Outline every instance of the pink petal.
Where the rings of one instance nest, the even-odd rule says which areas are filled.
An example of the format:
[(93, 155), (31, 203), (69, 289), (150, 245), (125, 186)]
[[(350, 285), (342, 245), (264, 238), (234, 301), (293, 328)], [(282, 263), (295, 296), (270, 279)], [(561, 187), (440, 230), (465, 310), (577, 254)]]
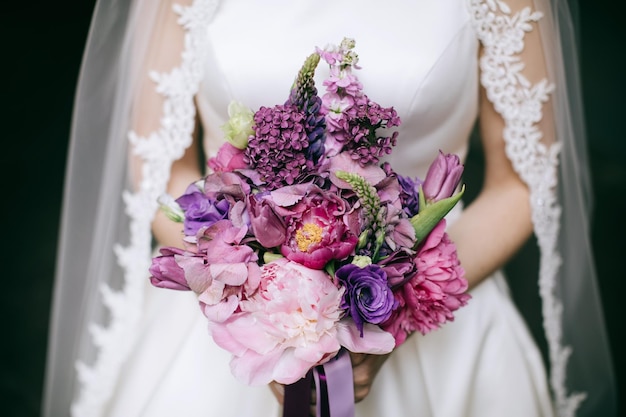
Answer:
[(305, 184), (299, 184), (291, 186), (287, 186), (279, 188), (275, 190), (270, 193), (271, 199), (275, 204), (280, 206), (287, 207), (294, 205), (304, 197), (311, 184), (307, 183)]
[(214, 304), (208, 305), (210, 304), (203, 303), (202, 296), (201, 294), (199, 301), (204, 304), (202, 308), (204, 315), (211, 321), (216, 323), (220, 323), (225, 321), (229, 319), (236, 310), (238, 305), (239, 301), (238, 297), (234, 295), (229, 296), (229, 297)]
[(221, 323), (217, 323), (209, 322), (209, 330), (213, 339), (217, 345), (236, 356), (240, 356), (244, 354), (247, 350), (244, 346), (231, 336), (231, 334), (227, 331), (225, 326)]
[(360, 333), (355, 324), (350, 318), (343, 318), (337, 325), (337, 338), (342, 346), (346, 347), (350, 351), (357, 353), (384, 354), (391, 352), (395, 346), (395, 340), (392, 334), (382, 330), (377, 326), (370, 323), (365, 323), (363, 330), (363, 337), (360, 337)]
[(280, 340), (272, 336), (270, 332), (250, 314), (244, 313), (237, 316), (236, 320), (232, 320), (225, 324), (226, 329), (232, 337), (249, 350), (253, 351), (260, 354), (268, 354), (276, 348)]
[(231, 372), (236, 378), (245, 384), (253, 386), (265, 385), (270, 383), (273, 379), (273, 371), (277, 363), (281, 356), (281, 352), (277, 350), (264, 355), (260, 355), (252, 351), (248, 351), (243, 355), (239, 357), (233, 357), (230, 364)]
[(330, 178), (332, 183), (341, 188), (351, 188), (350, 185), (336, 177), (335, 172), (340, 171), (344, 171), (358, 174), (374, 186), (387, 177), (386, 176), (385, 172), (379, 167), (375, 165), (369, 165), (365, 167), (361, 167), (359, 163), (353, 160), (347, 152), (343, 152), (331, 159), (330, 167), (329, 169), (331, 173)]
[(179, 255), (175, 255), (175, 259), (177, 263), (185, 272), (185, 278), (191, 290), (197, 293), (202, 293), (211, 284), (212, 280), (211, 275), (207, 267), (204, 263), (203, 258), (199, 257), (190, 257)]
[(294, 349), (288, 349), (282, 354), (273, 371), (273, 379), (278, 382), (284, 384), (290, 384), (295, 382), (304, 377), (310, 368), (316, 364), (297, 358), (294, 354)]
[(248, 268), (246, 264), (241, 262), (236, 263), (214, 263), (209, 266), (209, 270), (214, 280), (217, 280), (231, 286), (239, 286), (244, 284), (248, 276)]

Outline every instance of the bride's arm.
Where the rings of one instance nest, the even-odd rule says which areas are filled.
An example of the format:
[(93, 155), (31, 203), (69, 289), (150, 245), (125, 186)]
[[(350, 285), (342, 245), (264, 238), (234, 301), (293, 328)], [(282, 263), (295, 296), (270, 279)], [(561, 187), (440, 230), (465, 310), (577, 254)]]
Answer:
[[(543, 83), (548, 79), (544, 53), (532, 1), (528, 0), (510, 0), (506, 3), (512, 10), (507, 14), (495, 7), (491, 12), (504, 20), (487, 26), (480, 19), (476, 22), (482, 43), (480, 53), (481, 85), (479, 123), (484, 159), (484, 184), (476, 199), (465, 209), (460, 217), (449, 229), (450, 236), (456, 243), (460, 260), (471, 288), (505, 264), (519, 249), (531, 235), (533, 230), (531, 219), (530, 194), (526, 178), (521, 177), (520, 154), (533, 146), (533, 140), (539, 139), (537, 146), (544, 146), (553, 142), (554, 128), (548, 85)], [(524, 48), (516, 52), (515, 47)]]
[(502, 137), (505, 122), (495, 110), (492, 103), (487, 99), (485, 89), (481, 86), (481, 98), (479, 122), (484, 158), (484, 184), (476, 199), (465, 209), (461, 215), (449, 228), (449, 234), (456, 245), (461, 264), (465, 271), (470, 288), (475, 286), (509, 260), (531, 235), (532, 231), (528, 187), (514, 170), (510, 161), (505, 152), (505, 143)]
[[(193, 96), (199, 82), (197, 67), (202, 52), (191, 48), (200, 41), (192, 42), (187, 37), (199, 39), (194, 26), (202, 26), (205, 22), (190, 20), (201, 15), (188, 12), (183, 17), (182, 8), (200, 7), (191, 0), (167, 0), (161, 2), (153, 20), (157, 23), (151, 29), (148, 45), (139, 64), (141, 68), (136, 97), (132, 105), (132, 133), (135, 152), (132, 161), (133, 182), (136, 189), (156, 186), (155, 180), (165, 182), (158, 185), (159, 194), (163, 191), (175, 197), (183, 194), (189, 184), (200, 179), (202, 172), (199, 155), (199, 120)], [(182, 226), (166, 217), (161, 210), (156, 210), (151, 225), (153, 236), (160, 245), (182, 247)]]
[[(203, 174), (200, 163), (200, 147), (199, 143), (201, 139), (198, 133), (199, 122), (196, 117), (196, 127), (192, 138), (193, 142), (185, 151), (184, 155), (179, 159), (173, 162), (170, 171), (170, 176), (166, 190), (169, 195), (176, 197), (182, 195), (190, 184), (200, 179)], [(160, 210), (158, 210), (152, 223), (152, 230), (156, 240), (160, 245), (183, 248), (183, 229), (180, 223), (174, 222), (170, 219)]]
[[(503, 19), (498, 23), (475, 22), (479, 28), (481, 69), (481, 85), (479, 123), (485, 163), (485, 174), (483, 186), (478, 195), (448, 230), (457, 247), (458, 254), (470, 286), (475, 286), (506, 263), (529, 238), (533, 230), (531, 218), (530, 197), (527, 179), (520, 176), (521, 167), (524, 163), (520, 154), (528, 144), (519, 143), (539, 139), (538, 147), (553, 142), (553, 122), (546, 81), (547, 75), (540, 35), (531, 9), (533, 5), (531, 0), (511, 0), (507, 2), (511, 9), (508, 18), (525, 9), (525, 14), (518, 19)], [(389, 355), (352, 355), (355, 390), (355, 401), (360, 401), (367, 396), (377, 373)], [(491, 11), (501, 16), (503, 11), (497, 8)], [(481, 2), (477, 0), (472, 5), (480, 8)], [(497, 23), (509, 27), (496, 28)], [(508, 43), (518, 41), (515, 46)], [(524, 48), (517, 52), (516, 47)]]

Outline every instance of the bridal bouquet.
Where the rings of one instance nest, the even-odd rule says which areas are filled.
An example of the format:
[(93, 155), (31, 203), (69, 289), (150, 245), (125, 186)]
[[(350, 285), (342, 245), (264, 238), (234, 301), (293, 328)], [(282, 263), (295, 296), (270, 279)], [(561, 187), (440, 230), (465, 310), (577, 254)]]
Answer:
[[(182, 197), (164, 197), (160, 204), (171, 219), (184, 223), (184, 250), (166, 246), (151, 263), (151, 283), (157, 287), (195, 291), (215, 342), (232, 354), (231, 369), (236, 378), (248, 384), (293, 383), (304, 377), (312, 368), (330, 361), (342, 349), (353, 352), (383, 354), (390, 352), (416, 330), (424, 334), (453, 319), (453, 312), (468, 302), (467, 284), (452, 241), (446, 236), (444, 215), (461, 199), (462, 191), (456, 193), (463, 169), (457, 156), (440, 153), (423, 181), (399, 175), (382, 157), (390, 153), (398, 138), (396, 128), (401, 122), (395, 110), (372, 101), (364, 92), (354, 70), (359, 68), (353, 40), (346, 39), (339, 45), (316, 50), (302, 65), (285, 103), (252, 110), (237, 102), (229, 106), (230, 121), (223, 127), (227, 141), (208, 162), (210, 173), (189, 187)], [(319, 97), (313, 74), (321, 60), (330, 66), (330, 76), (324, 81), (325, 95)]]

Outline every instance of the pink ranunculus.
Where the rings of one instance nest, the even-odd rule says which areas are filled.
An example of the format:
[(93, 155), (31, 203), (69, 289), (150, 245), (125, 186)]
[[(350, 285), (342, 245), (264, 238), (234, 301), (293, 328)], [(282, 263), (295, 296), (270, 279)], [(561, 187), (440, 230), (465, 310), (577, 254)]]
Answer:
[(227, 142), (220, 147), (216, 156), (209, 159), (208, 164), (209, 167), (216, 172), (230, 172), (235, 170), (248, 168), (248, 165), (244, 161), (244, 150), (238, 148)]
[(453, 312), (468, 302), (470, 295), (465, 293), (467, 289), (467, 284), (464, 271), (460, 265), (454, 244), (445, 232), (446, 223), (443, 219), (432, 231), (418, 250), (416, 257), (417, 274), (405, 284), (393, 292), (400, 305), (393, 313), (389, 320), (382, 324), (382, 328), (394, 335), (397, 345), (402, 344), (408, 335), (415, 331), (425, 334), (439, 327), (445, 322), (454, 320)]
[(389, 353), (394, 347), (393, 336), (374, 325), (365, 324), (363, 338), (352, 320), (342, 318), (343, 312), (340, 306), (344, 290), (337, 287), (324, 271), (310, 269), (283, 257), (262, 267), (261, 281), (258, 292), (239, 303), (241, 309), (222, 323), (210, 322), (211, 333), (217, 344), (232, 354), (231, 369), (234, 376), (248, 385), (263, 385), (273, 381), (289, 384), (301, 379), (309, 369), (330, 359), (344, 346), (353, 352), (379, 354)]
[(332, 259), (343, 259), (352, 254), (358, 242), (358, 238), (350, 229), (343, 218), (347, 211), (347, 203), (337, 195), (325, 193), (319, 189), (313, 189), (308, 195), (297, 204), (298, 208), (292, 212), (295, 213), (287, 219), (287, 236), (285, 242), (281, 247), (281, 253), (288, 259), (314, 269), (322, 269)]

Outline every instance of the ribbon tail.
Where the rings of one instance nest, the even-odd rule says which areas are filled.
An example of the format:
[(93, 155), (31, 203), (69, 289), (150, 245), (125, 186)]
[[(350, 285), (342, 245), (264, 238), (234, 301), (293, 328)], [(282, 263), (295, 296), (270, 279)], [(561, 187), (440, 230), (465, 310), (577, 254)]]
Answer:
[(354, 392), (352, 366), (349, 354), (343, 349), (335, 358), (321, 366), (315, 368), (314, 375), (317, 391), (317, 417), (355, 417), (354, 400)]
[(283, 417), (300, 417), (309, 415), (311, 399), (311, 390), (313, 379), (313, 374), (310, 370), (303, 378), (296, 382), (285, 386), (284, 400), (283, 413)]

